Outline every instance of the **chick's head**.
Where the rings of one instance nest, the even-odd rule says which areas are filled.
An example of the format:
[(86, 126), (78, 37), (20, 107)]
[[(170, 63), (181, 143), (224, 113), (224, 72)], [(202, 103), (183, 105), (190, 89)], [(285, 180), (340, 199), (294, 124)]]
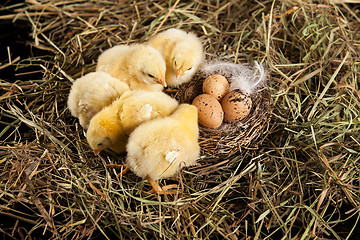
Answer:
[(91, 119), (87, 133), (87, 140), (90, 146), (93, 150), (96, 155), (100, 153), (103, 150), (109, 148), (113, 149), (114, 147), (121, 137), (122, 133), (122, 129), (121, 125), (117, 119), (113, 117), (114, 113), (111, 108), (105, 108)]
[(174, 46), (174, 48), (172, 52), (171, 60), (173, 69), (176, 73), (176, 77), (177, 79), (183, 75), (187, 72), (192, 70), (193, 68), (197, 68), (197, 66), (201, 63), (203, 59), (203, 55), (202, 46), (198, 47), (195, 47), (186, 42), (182, 42)]
[(157, 50), (152, 47), (148, 46), (143, 46), (133, 55), (135, 70), (136, 74), (138, 79), (139, 79), (146, 83), (153, 84), (160, 84), (166, 87), (165, 76), (166, 69), (166, 65), (165, 61), (162, 56)]

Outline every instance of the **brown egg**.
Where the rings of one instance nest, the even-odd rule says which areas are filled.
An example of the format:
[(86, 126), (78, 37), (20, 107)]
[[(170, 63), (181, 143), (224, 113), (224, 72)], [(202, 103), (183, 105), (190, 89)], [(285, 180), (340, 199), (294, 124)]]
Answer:
[(245, 118), (250, 112), (252, 105), (252, 101), (249, 95), (245, 95), (243, 94), (238, 90), (234, 90), (230, 92), (229, 92), (222, 100), (221, 104), (224, 112), (224, 119), (226, 122), (230, 122), (232, 123), (237, 122)]
[(222, 123), (224, 114), (220, 103), (212, 96), (208, 94), (202, 94), (198, 96), (193, 100), (192, 104), (198, 108), (198, 120), (201, 125), (206, 127), (209, 128), (215, 128), (219, 127)]
[(221, 75), (217, 74), (213, 74), (215, 75), (211, 75), (206, 78), (203, 84), (203, 93), (209, 94), (210, 95), (214, 97), (218, 100), (219, 100), (226, 95), (225, 94), (229, 91), (229, 83), (225, 77)]

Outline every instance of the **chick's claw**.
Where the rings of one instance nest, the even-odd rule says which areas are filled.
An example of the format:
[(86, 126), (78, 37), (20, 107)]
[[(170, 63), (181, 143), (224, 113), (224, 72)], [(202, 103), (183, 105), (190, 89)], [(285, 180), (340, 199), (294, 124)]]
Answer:
[(167, 191), (167, 190), (178, 187), (176, 186), (178, 185), (174, 184), (166, 185), (162, 187), (159, 186), (158, 182), (153, 180), (149, 177), (146, 177), (146, 178), (151, 185), (152, 186), (152, 190), (148, 193), (156, 193), (160, 195), (166, 195), (175, 194), (176, 192)]
[(155, 193), (159, 194), (160, 195), (169, 195), (176, 194), (176, 192), (172, 191), (166, 191), (173, 188), (177, 188), (177, 185), (175, 184), (170, 184), (172, 185), (168, 185), (161, 187), (159, 186), (160, 190), (161, 189), (163, 190), (156, 191), (153, 187), (149, 192), (150, 194)]

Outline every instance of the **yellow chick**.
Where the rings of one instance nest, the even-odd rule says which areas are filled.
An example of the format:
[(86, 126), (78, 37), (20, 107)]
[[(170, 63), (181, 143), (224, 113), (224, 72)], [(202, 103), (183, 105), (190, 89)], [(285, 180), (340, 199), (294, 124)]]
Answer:
[(161, 53), (165, 60), (166, 64), (166, 74), (165, 76), (167, 85), (175, 87), (183, 83), (190, 81), (192, 77), (196, 72), (204, 60), (204, 55), (203, 48), (202, 44), (200, 40), (196, 35), (192, 33), (188, 33), (182, 30), (172, 28), (156, 35), (148, 41), (148, 44), (156, 49)]
[(166, 194), (165, 187), (161, 188), (157, 183), (157, 179), (170, 177), (176, 174), (182, 167), (186, 166), (193, 165), (199, 157), (200, 151), (198, 140), (199, 133), (198, 124), (198, 112), (195, 106), (187, 104), (181, 104), (171, 116), (153, 119), (144, 123), (139, 126), (130, 134), (126, 148), (127, 152), (126, 164), (128, 168), (140, 177), (147, 179), (157, 193), (162, 194)]
[(94, 73), (89, 73), (80, 78), (77, 79), (73, 84), (70, 91), (67, 104), (70, 111), (73, 116), (79, 118), (80, 125), (86, 129), (88, 128), (91, 118), (97, 113), (104, 107), (111, 104), (114, 100), (121, 96), (125, 91), (130, 90), (127, 84), (113, 77), (106, 73), (102, 72), (92, 72)]
[(165, 77), (166, 65), (162, 55), (155, 49), (150, 46), (139, 44), (134, 44), (132, 45), (118, 45), (106, 50), (99, 56), (96, 71), (101, 71), (106, 72), (112, 76), (128, 83), (130, 89), (141, 89), (151, 91), (162, 91), (163, 87), (166, 87)]
[(128, 135), (139, 125), (144, 122), (154, 118), (168, 116), (176, 109), (178, 105), (177, 101), (166, 94), (162, 92), (156, 92), (140, 90), (131, 90), (124, 93), (120, 98), (116, 100), (109, 106), (105, 108), (93, 117), (90, 123), (87, 133), (87, 139), (90, 146), (96, 155), (105, 149), (108, 148), (118, 153), (124, 153), (126, 147)]
[(112, 150), (117, 153), (123, 153), (126, 149), (126, 145), (128, 137), (124, 132), (119, 117), (120, 113), (119, 102), (119, 98), (111, 104), (103, 109), (92, 118), (89, 125), (86, 136), (88, 142), (90, 146), (93, 150), (94, 154), (98, 155), (101, 151), (108, 148)]
[(164, 93), (160, 92), (153, 92), (141, 90), (132, 90), (134, 91), (129, 91), (123, 94), (120, 100), (122, 102), (120, 118), (125, 134), (129, 135), (134, 129), (142, 123), (149, 120), (154, 118), (167, 116), (174, 112), (178, 106), (178, 102)]

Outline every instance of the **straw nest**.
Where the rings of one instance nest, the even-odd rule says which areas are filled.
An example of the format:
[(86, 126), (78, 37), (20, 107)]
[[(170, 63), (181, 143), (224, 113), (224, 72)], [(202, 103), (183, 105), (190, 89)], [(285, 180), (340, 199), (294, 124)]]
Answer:
[[(264, 82), (262, 82), (263, 86), (261, 86), (256, 89), (250, 95), (252, 102), (252, 106), (249, 115), (237, 123), (228, 123), (224, 121), (218, 128), (213, 129), (199, 125), (199, 141), (202, 152), (214, 157), (228, 157), (240, 152), (242, 148), (254, 148), (262, 142), (262, 136), (268, 132), (271, 115), (271, 95), (268, 89), (264, 86)], [(190, 82), (180, 86), (175, 98), (179, 100), (182, 103), (189, 103), (191, 104), (194, 98), (202, 93), (202, 86), (205, 79), (212, 74), (220, 74), (226, 77), (230, 84), (231, 84), (234, 72), (230, 71), (224, 71), (220, 68), (217, 68), (216, 63), (212, 63), (214, 70), (209, 72), (202, 69), (196, 74)], [(255, 74), (256, 68), (249, 64), (242, 64), (241, 66), (250, 70)]]

